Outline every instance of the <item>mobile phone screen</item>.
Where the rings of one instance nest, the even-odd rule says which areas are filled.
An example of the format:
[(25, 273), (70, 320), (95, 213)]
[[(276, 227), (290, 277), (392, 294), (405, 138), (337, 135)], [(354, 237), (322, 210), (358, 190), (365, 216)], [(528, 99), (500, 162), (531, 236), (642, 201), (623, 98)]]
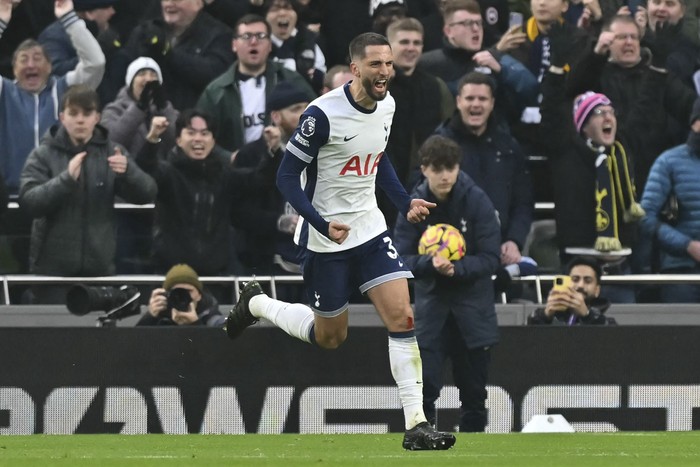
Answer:
[(523, 17), (522, 13), (516, 12), (511, 12), (509, 15), (509, 29), (511, 29), (517, 26), (518, 27), (522, 27), (523, 21)]

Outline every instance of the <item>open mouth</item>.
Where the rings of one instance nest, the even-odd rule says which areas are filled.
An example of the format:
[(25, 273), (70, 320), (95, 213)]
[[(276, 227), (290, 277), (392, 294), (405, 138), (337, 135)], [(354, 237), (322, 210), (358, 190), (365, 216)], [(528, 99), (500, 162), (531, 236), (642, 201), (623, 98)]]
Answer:
[(195, 143), (191, 145), (191, 147), (192, 153), (199, 156), (204, 155), (205, 153), (206, 148), (204, 144), (199, 143)]
[(39, 73), (35, 72), (28, 72), (24, 73), (24, 81), (27, 83), (32, 84), (36, 84), (40, 81), (40, 77)]
[(613, 126), (611, 125), (604, 125), (602, 129), (602, 133), (606, 136), (612, 136), (613, 134)]
[(382, 93), (386, 91), (387, 87), (388, 80), (386, 79), (379, 79), (381, 80), (376, 80), (374, 83), (374, 87), (377, 92)]

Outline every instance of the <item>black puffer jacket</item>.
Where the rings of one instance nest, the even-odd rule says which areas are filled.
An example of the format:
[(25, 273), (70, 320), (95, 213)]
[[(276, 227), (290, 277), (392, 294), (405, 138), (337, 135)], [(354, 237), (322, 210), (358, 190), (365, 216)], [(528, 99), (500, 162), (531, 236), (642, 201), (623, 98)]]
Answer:
[(232, 254), (232, 244), (231, 225), (240, 224), (244, 218), (245, 207), (241, 201), (244, 191), (264, 188), (253, 175), (253, 171), (249, 169), (234, 170), (226, 159), (213, 151), (203, 160), (190, 159), (178, 146), (172, 150), (167, 161), (160, 161), (157, 157), (157, 145), (147, 143), (137, 157), (136, 161), (145, 171), (153, 176), (158, 186), (155, 214), (154, 239), (154, 258), (157, 269), (166, 270), (174, 264), (183, 263), (188, 264), (201, 275), (215, 275), (226, 273)]
[(201, 10), (189, 27), (180, 35), (172, 48), (167, 47), (165, 53), (155, 48), (153, 42), (155, 37), (160, 44), (172, 39), (170, 30), (164, 20), (159, 18), (143, 22), (134, 29), (123, 52), (125, 56), (125, 66), (140, 56), (149, 56), (159, 63), (163, 76), (163, 83), (167, 96), (177, 110), (183, 110), (195, 106), (198, 98), (208, 84), (227, 69), (236, 60), (231, 45), (233, 31), (224, 24)]
[[(94, 135), (85, 146), (78, 148), (72, 145), (64, 128), (55, 124), (44, 138), (41, 145), (30, 154), (21, 176), (20, 204), (34, 219), (30, 251), (30, 271), (39, 274), (77, 276), (97, 276), (114, 274), (116, 242), (114, 211), (114, 201), (116, 195), (128, 202), (139, 204), (153, 202), (156, 195), (156, 183), (132, 161), (128, 162), (126, 174), (118, 174), (109, 168), (107, 158), (114, 153), (115, 144), (107, 138), (107, 130), (97, 125)], [(78, 180), (74, 180), (68, 173), (68, 165), (73, 156), (83, 151), (87, 151)], [(126, 150), (120, 147), (123, 154), (127, 154)]]
[(527, 325), (557, 325), (562, 326), (585, 325), (613, 325), (618, 324), (614, 318), (606, 317), (605, 313), (610, 306), (609, 300), (601, 297), (595, 297), (589, 304), (589, 312), (587, 316), (583, 317), (576, 316), (572, 310), (568, 309), (564, 312), (556, 313), (550, 318), (545, 315), (545, 308), (540, 307), (534, 310), (532, 314), (527, 318)]
[[(439, 203), (426, 220), (418, 224), (411, 224), (401, 215), (397, 220), (394, 236), (396, 248), (415, 276), (415, 323), (419, 341), (439, 338), (449, 316), (453, 315), (468, 348), (482, 347), (497, 344), (499, 335), (493, 298), (494, 294), (492, 278), (499, 264), (500, 246), (499, 229), (493, 206), (488, 197), (465, 173), (460, 173), (448, 201)], [(466, 255), (461, 259), (453, 262), (455, 268), (453, 277), (442, 276), (434, 269), (430, 255), (417, 255), (418, 242), (428, 224), (447, 223), (459, 228), (466, 242)], [(411, 197), (437, 201), (429, 191), (427, 180), (423, 181), (413, 193)]]
[(501, 225), (501, 243), (512, 240), (522, 249), (529, 233), (534, 211), (534, 202), (532, 182), (523, 152), (518, 143), (509, 133), (498, 126), (493, 118), (489, 121), (486, 131), (477, 137), (467, 129), (457, 111), (451, 119), (438, 129), (436, 133), (450, 138), (459, 145), (462, 155), (460, 166), (488, 196), (498, 212)]

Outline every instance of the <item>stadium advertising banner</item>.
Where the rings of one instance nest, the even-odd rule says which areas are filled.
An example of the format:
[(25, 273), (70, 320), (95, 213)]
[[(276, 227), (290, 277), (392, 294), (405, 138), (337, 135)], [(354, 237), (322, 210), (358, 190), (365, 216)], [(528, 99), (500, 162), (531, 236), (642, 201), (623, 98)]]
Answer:
[[(337, 351), (326, 351), (298, 342), (272, 327), (252, 327), (238, 341), (230, 341), (220, 329), (108, 328), (0, 328), (0, 353), (3, 357), (0, 381), (0, 434), (139, 433), (378, 433), (403, 431), (403, 418), (388, 362), (386, 330), (376, 327), (351, 328), (347, 342)], [(697, 327), (618, 327), (599, 328), (501, 327), (501, 344), (494, 347), (489, 390), (489, 432), (519, 431), (533, 415), (560, 413), (579, 431), (654, 430), (691, 430), (700, 428), (700, 341)], [(454, 430), (457, 422), (458, 396), (446, 369), (446, 387), (439, 402), (439, 429)]]

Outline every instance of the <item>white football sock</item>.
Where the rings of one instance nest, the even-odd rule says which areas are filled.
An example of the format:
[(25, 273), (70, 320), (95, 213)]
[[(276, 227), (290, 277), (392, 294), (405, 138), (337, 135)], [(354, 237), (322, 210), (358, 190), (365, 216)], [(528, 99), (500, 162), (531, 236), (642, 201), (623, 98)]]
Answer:
[(311, 343), (310, 332), (314, 323), (314, 313), (308, 306), (297, 303), (289, 303), (274, 299), (262, 293), (251, 298), (249, 304), (249, 309), (252, 315), (258, 318), (263, 318), (271, 322), (291, 336), (299, 339), (307, 343)]
[(405, 419), (405, 426), (407, 430), (422, 422), (427, 421), (423, 411), (422, 380), (422, 363), (416, 337), (399, 338), (390, 336), (388, 346), (391, 371), (398, 387), (401, 403), (403, 407)]

